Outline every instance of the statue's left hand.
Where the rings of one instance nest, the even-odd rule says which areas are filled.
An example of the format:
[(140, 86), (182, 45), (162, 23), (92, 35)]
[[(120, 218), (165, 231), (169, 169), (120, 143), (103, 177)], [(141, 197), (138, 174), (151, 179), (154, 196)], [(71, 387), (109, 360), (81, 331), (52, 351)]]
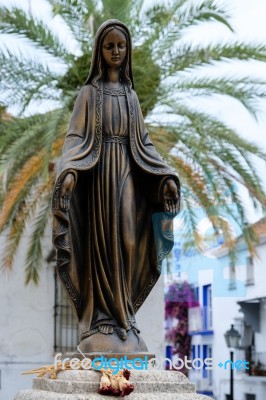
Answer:
[(178, 188), (176, 182), (171, 178), (170, 178), (165, 181), (163, 189), (163, 199), (164, 207), (165, 211), (170, 212), (174, 214), (177, 214), (178, 210), (179, 197)]

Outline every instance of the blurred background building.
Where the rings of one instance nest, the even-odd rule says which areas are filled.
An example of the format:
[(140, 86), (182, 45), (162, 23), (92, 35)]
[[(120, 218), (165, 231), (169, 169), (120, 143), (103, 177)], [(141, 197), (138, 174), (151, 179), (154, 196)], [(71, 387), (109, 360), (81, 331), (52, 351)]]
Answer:
[[(197, 272), (197, 281), (189, 281), (193, 288), (198, 305), (188, 307), (188, 334), (191, 338), (190, 359), (199, 359), (213, 358), (213, 370), (193, 368), (187, 372), (189, 377), (196, 385), (198, 393), (207, 394), (218, 400), (230, 400), (230, 367), (228, 363), (225, 369), (225, 363), (230, 357), (224, 335), (233, 323), (234, 327), (241, 335), (239, 348), (234, 350), (234, 360), (246, 360), (249, 364), (249, 369), (234, 370), (234, 400), (264, 400), (266, 391), (266, 270), (265, 266), (266, 252), (266, 219), (261, 219), (253, 226), (258, 238), (256, 249), (257, 256), (250, 256), (241, 236), (238, 237), (236, 242), (237, 252), (236, 265), (234, 269), (230, 268), (230, 262), (227, 250), (223, 244), (219, 246), (211, 253), (217, 257), (213, 261), (213, 268), (197, 268), (198, 259), (192, 257), (190, 264)], [(180, 286), (189, 280), (189, 270), (182, 267), (182, 259), (177, 262), (173, 256), (173, 270), (176, 264), (181, 264), (171, 276), (167, 275), (166, 292), (173, 286)], [(167, 343), (166, 352), (168, 356), (176, 352), (174, 341)], [(166, 333), (175, 324), (178, 332), (179, 316), (166, 324)], [(205, 258), (201, 258), (201, 263)]]

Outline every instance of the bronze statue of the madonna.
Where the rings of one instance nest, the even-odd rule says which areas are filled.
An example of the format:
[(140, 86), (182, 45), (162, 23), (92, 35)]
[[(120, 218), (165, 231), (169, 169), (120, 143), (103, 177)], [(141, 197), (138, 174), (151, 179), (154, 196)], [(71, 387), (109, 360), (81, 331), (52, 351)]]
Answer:
[[(143, 303), (159, 277), (162, 258), (171, 250), (173, 243), (171, 228), (165, 233), (162, 221), (172, 220), (179, 207), (179, 180), (173, 170), (169, 168), (154, 148), (146, 129), (134, 86), (131, 63), (132, 51), (131, 37), (127, 26), (117, 20), (108, 20), (100, 26), (96, 34), (91, 66), (88, 78), (77, 97), (64, 145), (53, 196), (53, 239), (57, 252), (57, 265), (58, 273), (66, 289), (78, 319), (80, 339), (80, 348), (83, 352), (132, 353), (146, 352), (147, 348), (139, 333), (135, 318), (136, 313)], [(152, 216), (157, 214), (163, 216), (155, 230)], [(160, 242), (159, 251), (156, 243), (158, 237)]]

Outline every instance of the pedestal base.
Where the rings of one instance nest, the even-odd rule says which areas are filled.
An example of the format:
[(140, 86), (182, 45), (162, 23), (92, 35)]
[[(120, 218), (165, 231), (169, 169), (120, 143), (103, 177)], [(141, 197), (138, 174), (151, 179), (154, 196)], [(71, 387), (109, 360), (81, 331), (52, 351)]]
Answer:
[[(100, 400), (117, 399), (117, 397), (109, 396), (105, 396), (98, 394), (101, 372), (80, 370), (82, 371), (65, 370), (58, 374), (58, 379), (54, 380), (45, 377), (41, 378), (35, 378), (33, 381), (33, 389), (23, 390), (16, 395), (14, 400)], [(123, 397), (126, 400), (212, 400), (209, 396), (200, 395), (195, 393), (195, 387), (182, 373), (174, 371), (159, 371), (155, 370), (139, 371), (131, 370), (130, 382), (134, 384), (134, 390), (129, 396)]]

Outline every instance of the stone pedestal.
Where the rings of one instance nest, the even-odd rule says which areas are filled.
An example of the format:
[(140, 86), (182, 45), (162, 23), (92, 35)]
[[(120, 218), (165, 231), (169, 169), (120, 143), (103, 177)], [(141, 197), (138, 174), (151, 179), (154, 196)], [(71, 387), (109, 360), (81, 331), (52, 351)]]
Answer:
[[(23, 390), (16, 395), (14, 400), (100, 400), (117, 399), (117, 397), (109, 396), (104, 396), (97, 393), (101, 376), (100, 372), (88, 370), (75, 371), (71, 370), (59, 372), (58, 379), (53, 380), (46, 377), (33, 379), (33, 389)], [(175, 371), (163, 371), (153, 370), (141, 371), (131, 370), (130, 381), (135, 387), (133, 392), (128, 396), (123, 397), (127, 400), (212, 400), (209, 396), (200, 395), (195, 393), (195, 387), (182, 373)]]

